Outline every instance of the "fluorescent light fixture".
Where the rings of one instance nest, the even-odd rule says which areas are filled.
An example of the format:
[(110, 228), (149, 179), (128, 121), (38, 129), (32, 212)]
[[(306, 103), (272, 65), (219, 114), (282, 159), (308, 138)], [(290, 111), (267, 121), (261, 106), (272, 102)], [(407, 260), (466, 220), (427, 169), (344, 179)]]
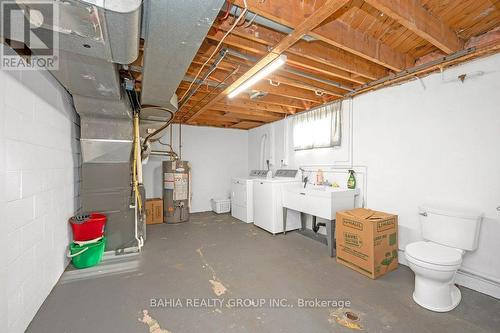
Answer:
[(234, 97), (243, 91), (247, 90), (249, 88), (257, 82), (276, 70), (284, 64), (285, 64), (287, 59), (286, 55), (281, 55), (276, 59), (274, 60), (252, 76), (228, 94), (229, 99)]

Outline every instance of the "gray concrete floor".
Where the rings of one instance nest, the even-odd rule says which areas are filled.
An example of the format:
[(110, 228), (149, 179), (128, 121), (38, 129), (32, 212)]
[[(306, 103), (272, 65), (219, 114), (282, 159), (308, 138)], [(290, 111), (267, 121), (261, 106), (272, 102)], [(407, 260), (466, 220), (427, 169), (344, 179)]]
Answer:
[[(177, 225), (154, 225), (148, 227), (148, 240), (140, 257), (140, 264), (136, 271), (58, 284), (46, 300), (29, 327), (27, 332), (67, 332), (71, 333), (108, 332), (160, 333), (169, 331), (173, 333), (202, 332), (347, 332), (352, 331), (333, 320), (336, 312), (341, 319), (343, 313), (334, 308), (298, 308), (297, 299), (302, 298), (315, 298), (351, 301), (350, 311), (360, 316), (358, 323), (367, 332), (498, 332), (500, 325), (500, 301), (460, 286), (463, 297), (461, 304), (452, 312), (440, 314), (425, 310), (414, 303), (411, 297), (413, 286), (413, 274), (405, 265), (377, 280), (371, 280), (339, 264), (329, 257), (325, 246), (296, 233), (274, 236), (252, 225), (242, 223), (228, 215), (217, 215), (213, 213), (192, 214), (190, 222)], [(150, 307), (151, 298), (173, 299), (179, 298), (183, 305), (191, 298), (224, 299), (224, 304), (221, 308)], [(255, 308), (242, 308), (230, 306), (233, 301), (247, 298), (286, 298), (292, 307), (272, 308), (267, 305)], [(227, 288), (226, 293), (217, 298), (214, 292)], [(150, 317), (144, 317), (143, 310), (147, 310)]]

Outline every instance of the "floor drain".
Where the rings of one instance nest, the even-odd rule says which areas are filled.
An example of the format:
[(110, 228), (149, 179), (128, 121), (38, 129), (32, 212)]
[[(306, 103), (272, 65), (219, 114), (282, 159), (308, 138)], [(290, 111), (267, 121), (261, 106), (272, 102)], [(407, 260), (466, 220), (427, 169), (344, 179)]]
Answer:
[(343, 314), (350, 320), (353, 321), (358, 321), (359, 319), (358, 315), (352, 312), (348, 311)]

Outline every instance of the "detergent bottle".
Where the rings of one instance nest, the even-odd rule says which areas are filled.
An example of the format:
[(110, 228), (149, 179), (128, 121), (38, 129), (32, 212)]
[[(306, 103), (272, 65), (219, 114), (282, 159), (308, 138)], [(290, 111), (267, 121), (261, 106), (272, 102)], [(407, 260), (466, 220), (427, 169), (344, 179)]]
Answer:
[(355, 189), (356, 187), (356, 179), (354, 173), (355, 173), (354, 170), (349, 170), (349, 176), (347, 182), (347, 187), (350, 189)]

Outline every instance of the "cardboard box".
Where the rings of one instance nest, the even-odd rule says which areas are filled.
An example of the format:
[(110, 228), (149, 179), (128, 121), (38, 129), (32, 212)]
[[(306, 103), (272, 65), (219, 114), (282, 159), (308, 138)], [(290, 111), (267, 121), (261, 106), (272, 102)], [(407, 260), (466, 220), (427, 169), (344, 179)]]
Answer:
[(395, 215), (362, 208), (337, 212), (336, 217), (336, 250), (337, 262), (349, 267), (373, 279), (393, 270), (398, 267), (398, 216)]
[(160, 198), (154, 198), (150, 199), (146, 199), (146, 224), (154, 224), (163, 223), (163, 200)]

